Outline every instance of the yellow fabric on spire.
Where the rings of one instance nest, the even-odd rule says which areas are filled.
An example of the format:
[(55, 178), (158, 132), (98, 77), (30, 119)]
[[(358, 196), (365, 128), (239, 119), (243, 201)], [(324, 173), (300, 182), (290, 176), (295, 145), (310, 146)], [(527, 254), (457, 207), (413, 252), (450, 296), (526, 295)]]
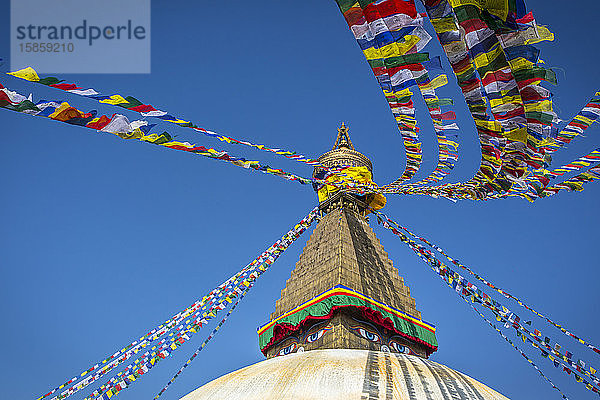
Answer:
[[(364, 166), (359, 167), (348, 167), (337, 173), (332, 174), (326, 178), (326, 182), (337, 183), (343, 183), (370, 184), (376, 186), (372, 180), (372, 175), (368, 168)], [(370, 193), (367, 198), (367, 202), (373, 209), (378, 210), (384, 207), (387, 200), (382, 194), (376, 193)], [(324, 185), (317, 191), (319, 202), (325, 201), (332, 195), (340, 190), (337, 186), (331, 185)]]

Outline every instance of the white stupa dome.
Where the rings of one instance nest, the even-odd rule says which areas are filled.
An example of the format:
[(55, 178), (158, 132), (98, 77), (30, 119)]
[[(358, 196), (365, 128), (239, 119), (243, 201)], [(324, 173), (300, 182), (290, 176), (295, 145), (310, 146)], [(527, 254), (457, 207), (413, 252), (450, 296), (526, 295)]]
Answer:
[(362, 350), (336, 349), (327, 349), (296, 353), (266, 360), (235, 371), (212, 381), (185, 396), (180, 400), (249, 400), (253, 399), (270, 400), (280, 399), (291, 400), (373, 400), (377, 399), (396, 400), (507, 400), (506, 397), (481, 383), (457, 371), (432, 361), (415, 356), (396, 353)]

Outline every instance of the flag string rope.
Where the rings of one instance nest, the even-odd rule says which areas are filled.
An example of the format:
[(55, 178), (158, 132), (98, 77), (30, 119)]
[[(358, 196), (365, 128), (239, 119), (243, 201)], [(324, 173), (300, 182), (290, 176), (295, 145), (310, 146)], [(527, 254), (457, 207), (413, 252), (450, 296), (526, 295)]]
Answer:
[[(119, 373), (104, 384), (85, 399), (90, 400), (102, 395), (103, 400), (109, 398), (119, 391), (129, 386), (129, 384), (141, 376), (163, 359), (167, 357), (172, 353), (168, 350), (174, 351), (179, 347), (175, 341), (173, 344), (163, 344), (159, 347), (155, 346), (152, 351), (145, 354), (137, 360), (126, 367), (125, 370)], [(275, 244), (271, 248), (261, 255), (263, 262), (259, 263), (255, 262), (251, 263), (253, 272), (250, 275), (251, 279), (246, 281), (245, 288), (249, 287), (255, 279), (267, 269), (289, 245), (295, 241), (300, 235), (317, 216), (315, 208), (311, 213)], [(190, 325), (182, 334), (185, 335), (195, 333), (197, 329), (202, 327), (202, 323)], [(220, 310), (225, 309), (224, 300), (220, 304), (215, 306), (208, 315), (212, 318), (216, 317), (216, 313)], [(232, 295), (241, 294), (246, 290), (238, 291)], [(186, 340), (190, 339), (179, 339), (181, 345)], [(178, 338), (182, 338), (181, 332)], [(232, 296), (231, 292), (228, 296)]]
[[(102, 365), (108, 363), (101, 368), (102, 374), (107, 373), (117, 365), (122, 358), (130, 349), (134, 352), (140, 348), (146, 347), (147, 343), (153, 342), (174, 328), (183, 320), (198, 310), (209, 300), (213, 297), (212, 291), (209, 296), (195, 302), (184, 310), (174, 315), (163, 323), (138, 339), (134, 341), (120, 350), (107, 357), (103, 360), (69, 380), (37, 399), (40, 400), (53, 394), (57, 391), (75, 382), (80, 378), (98, 369)], [(112, 360), (113, 362), (107, 363)]]
[[(207, 136), (215, 138), (228, 143), (241, 144), (257, 149), (271, 152), (302, 163), (315, 167), (323, 168), (327, 173), (326, 177), (333, 174), (347, 175), (339, 168), (333, 168), (323, 165), (319, 161), (294, 152), (289, 151), (276, 148), (271, 148), (262, 144), (255, 144), (244, 140), (240, 140), (213, 132), (196, 126), (192, 122), (182, 120), (159, 110), (155, 110), (152, 106), (143, 104), (134, 97), (128, 96), (125, 98), (120, 95), (105, 96), (101, 95), (93, 89), (83, 89), (74, 84), (67, 84), (55, 77), (50, 77), (40, 78), (35, 70), (28, 66), (27, 68), (6, 74), (28, 81), (39, 83), (77, 95), (96, 100), (100, 102), (140, 113), (143, 117), (155, 117), (163, 121), (170, 122), (183, 127), (189, 127)], [(369, 191), (377, 191), (376, 185), (366, 185), (361, 185)], [(97, 126), (103, 128), (102, 123)], [(150, 110), (145, 112), (141, 110)], [(108, 120), (104, 121), (108, 124)], [(297, 177), (302, 179), (306, 178)]]
[[(146, 353), (138, 360), (134, 363), (130, 364), (125, 370), (110, 380), (104, 385), (89, 396), (88, 399), (94, 398), (106, 391), (115, 387), (115, 392), (120, 390), (127, 386), (130, 382), (135, 380), (138, 376), (142, 375), (157, 362), (165, 358), (169, 355), (168, 351), (169, 347), (167, 343), (158, 348), (154, 347), (151, 354)], [(282, 246), (280, 242), (279, 244), (274, 245), (276, 255), (288, 245)], [(197, 331), (198, 324), (191, 326), (184, 334)], [(276, 258), (271, 255), (265, 262), (268, 266)], [(212, 310), (217, 312), (226, 306), (218, 306)], [(258, 271), (265, 269), (264, 265), (259, 265)], [(171, 350), (175, 350), (178, 346), (171, 344)], [(268, 251), (262, 255), (263, 258), (269, 255)], [(186, 337), (185, 339), (177, 339), (181, 342), (190, 339)], [(139, 365), (143, 365), (143, 369), (139, 369)], [(134, 374), (126, 374), (134, 370)], [(119, 378), (125, 374), (125, 378), (121, 379)], [(251, 273), (252, 281), (258, 276), (252, 277)], [(203, 327), (201, 322), (198, 327)], [(180, 332), (179, 338), (183, 337)], [(217, 316), (212, 314), (212, 317)]]
[(72, 94), (95, 100), (101, 103), (114, 106), (118, 106), (125, 109), (136, 112), (145, 117), (150, 117), (175, 124), (181, 127), (185, 127), (190, 128), (207, 136), (229, 143), (240, 144), (281, 155), (287, 158), (313, 166), (323, 166), (316, 160), (293, 151), (289, 151), (277, 148), (271, 148), (262, 144), (256, 144), (243, 140), (237, 139), (216, 133), (206, 129), (196, 126), (193, 122), (184, 120), (169, 114), (165, 111), (155, 109), (152, 105), (144, 104), (139, 100), (131, 96), (124, 97), (120, 94), (108, 95), (103, 95), (91, 88), (85, 89), (79, 87), (74, 83), (67, 83), (55, 77), (40, 77), (32, 66), (17, 71), (6, 73), (9, 75), (28, 81), (63, 90)]
[[(597, 148), (588, 154), (550, 171), (544, 169), (544, 170), (536, 172), (533, 176), (527, 179), (528, 183), (527, 192), (516, 194), (531, 201), (539, 196), (543, 197), (554, 194), (551, 190), (547, 190), (552, 180), (567, 173), (577, 171), (589, 167), (593, 164), (600, 162), (600, 148)], [(554, 188), (554, 185), (549, 187)]]
[[(171, 353), (180, 347), (175, 343), (170, 346), (164, 344), (160, 347), (151, 349), (153, 350), (150, 354), (146, 354), (128, 366), (122, 371), (88, 396), (83, 400), (91, 400), (101, 395), (103, 400), (108, 399), (120, 391), (128, 387), (133, 382), (146, 373), (159, 362), (171, 355)], [(315, 208), (304, 219), (260, 256), (265, 260), (260, 264), (253, 262), (253, 271), (250, 275), (252, 279), (246, 281), (245, 288), (237, 292), (240, 296), (246, 292), (260, 275), (265, 272), (284, 250), (288, 248), (310, 225), (318, 216), (317, 208)], [(217, 312), (226, 308), (221, 302), (221, 307), (217, 306), (212, 309), (213, 314), (212, 317), (216, 317)], [(196, 332), (198, 325), (194, 325), (183, 334), (191, 334)], [(201, 323), (198, 327), (202, 327)]]
[[(160, 337), (173, 329), (169, 336), (174, 336), (175, 332), (178, 335), (170, 339), (170, 342), (174, 342), (179, 338), (185, 335), (185, 332), (177, 332), (182, 330), (183, 326), (175, 326), (183, 319), (190, 316), (189, 313), (173, 325), (167, 326), (167, 329), (160, 330), (157, 334), (152, 336), (146, 341), (142, 341), (135, 347), (127, 352), (122, 356), (118, 358), (85, 380), (85, 381), (66, 390), (58, 396), (52, 399), (60, 399), (65, 398), (74, 393), (82, 389), (92, 382), (98, 379), (115, 368), (120, 364)], [(196, 317), (196, 324), (203, 318), (197, 316), (200, 312), (206, 310), (205, 304), (210, 300), (217, 298), (217, 295), (222, 296), (223, 288), (229, 288), (223, 284), (214, 290), (207, 296), (205, 296), (199, 306), (195, 307), (196, 311), (190, 318)], [(247, 274), (247, 270), (243, 270), (229, 279), (239, 279)], [(167, 339), (163, 339), (157, 345), (168, 346)]]
[(586, 171), (564, 181), (555, 184), (551, 186), (546, 187), (543, 191), (544, 196), (550, 196), (555, 194), (562, 190), (575, 191), (580, 191), (584, 190), (584, 184), (596, 181), (596, 180), (600, 179), (600, 165), (595, 165)]
[(552, 144), (548, 146), (548, 152), (554, 152), (568, 144), (577, 137), (583, 135), (584, 131), (600, 118), (600, 91), (598, 91), (581, 110), (578, 114), (574, 116), (571, 120), (557, 135)]
[(553, 389), (557, 390), (561, 395), (563, 399), (568, 400), (568, 397), (562, 392), (560, 388), (555, 385), (550, 378), (546, 376), (532, 360), (520, 349), (514, 344), (512, 340), (505, 335), (500, 329), (483, 314), (479, 310), (475, 308), (473, 304), (468, 301), (464, 296), (460, 295), (461, 298), (486, 322), (508, 343), (525, 358), (530, 365), (551, 385)]
[(221, 327), (232, 313), (242, 299), (246, 294), (253, 284), (253, 282), (244, 292), (238, 299), (225, 316), (213, 330), (211, 333), (203, 342), (192, 355), (167, 383), (157, 394), (154, 398), (154, 400), (158, 399), (169, 387), (179, 376), (191, 363), (197, 356), (207, 344), (216, 334)]
[(408, 234), (410, 236), (426, 244), (431, 248), (437, 251), (444, 256), (455, 265), (465, 270), (478, 280), (505, 297), (513, 300), (522, 307), (536, 315), (558, 329), (564, 334), (569, 337), (576, 340), (591, 350), (600, 355), (600, 349), (596, 346), (569, 331), (561, 325), (555, 322), (547, 316), (537, 311), (522, 300), (490, 282), (482, 276), (476, 273), (470, 268), (462, 263), (458, 260), (450, 256), (441, 248), (427, 239), (414, 233), (407, 228), (390, 219), (382, 213), (381, 215), (389, 222)]
[[(209, 158), (226, 162), (239, 167), (258, 171), (272, 175), (291, 181), (296, 181), (304, 185), (313, 184), (324, 185), (331, 185), (361, 195), (368, 193), (382, 191), (373, 183), (364, 183), (348, 180), (330, 181), (327, 177), (337, 174), (344, 176), (348, 176), (344, 171), (345, 167), (328, 169), (328, 173), (323, 179), (307, 178), (265, 165), (261, 165), (259, 161), (254, 161), (239, 157), (232, 156), (226, 152), (189, 143), (173, 140), (172, 136), (167, 132), (160, 134), (148, 133), (153, 126), (147, 125), (147, 121), (135, 121), (131, 122), (123, 115), (115, 114), (110, 118), (104, 115), (97, 117), (95, 112), (85, 113), (73, 107), (66, 102), (52, 101), (44, 101), (34, 104), (30, 99), (18, 93), (9, 90), (0, 84), (0, 108), (35, 116), (45, 117), (53, 120), (94, 129), (101, 132), (110, 133), (127, 140), (133, 139), (165, 147), (176, 150), (183, 151)], [(103, 125), (97, 125), (103, 120)]]
[[(137, 112), (144, 117), (151, 117), (175, 124), (181, 127), (188, 127), (207, 136), (232, 144), (239, 144), (248, 146), (257, 149), (270, 152), (314, 167), (318, 166), (331, 174), (340, 173), (340, 168), (331, 168), (321, 164), (318, 160), (310, 158), (293, 151), (289, 151), (276, 148), (271, 148), (262, 144), (255, 144), (248, 141), (236, 139), (228, 136), (222, 135), (206, 129), (198, 127), (194, 123), (180, 119), (169, 114), (165, 111), (157, 110), (151, 105), (142, 104), (139, 100), (131, 96), (124, 97), (118, 94), (107, 96), (102, 95), (93, 89), (83, 89), (72, 83), (62, 83), (63, 81), (55, 77), (50, 77), (40, 78), (35, 70), (31, 66), (21, 70), (7, 73), (7, 74), (24, 80), (41, 84), (68, 92), (72, 94), (96, 100), (101, 103), (120, 107), (132, 111)], [(374, 189), (370, 186), (366, 185), (370, 189)], [(342, 171), (341, 175), (346, 175)], [(104, 121), (108, 124), (110, 121)]]
[[(381, 213), (374, 211), (378, 218), (378, 222), (398, 236), (402, 242), (406, 244), (426, 263), (432, 268), (449, 287), (455, 290), (458, 294), (470, 297), (472, 303), (476, 303), (490, 310), (495, 316), (498, 321), (504, 322), (506, 328), (513, 327), (522, 339), (541, 351), (543, 356), (551, 359), (555, 367), (562, 365), (564, 371), (569, 374), (574, 373), (576, 381), (585, 384), (589, 390), (599, 393), (600, 381), (595, 375), (597, 371), (591, 367), (589, 372), (580, 368), (586, 364), (580, 359), (578, 365), (569, 359), (573, 354), (567, 351), (568, 358), (549, 346), (549, 338), (543, 341), (537, 337), (543, 334), (536, 329), (533, 334), (519, 323), (520, 319), (517, 315), (492, 298), (476, 286), (438, 260), (432, 252), (411, 239), (393, 226), (388, 222), (389, 218)], [(596, 386), (579, 376), (578, 372), (590, 377)], [(547, 353), (550, 352), (569, 365), (567, 366)], [(396, 222), (392, 225), (400, 226)], [(557, 344), (554, 348), (560, 348)], [(526, 337), (531, 336), (533, 340)], [(542, 347), (548, 351), (544, 351)]]
[[(175, 349), (189, 339), (189, 337), (216, 315), (221, 310), (226, 308), (226, 304), (231, 303), (232, 299), (243, 293), (246, 288), (276, 260), (283, 251), (297, 239), (300, 235), (318, 216), (316, 207), (296, 226), (243, 269), (213, 290), (201, 300), (194, 303), (193, 307), (196, 311), (194, 315), (189, 311), (191, 307), (186, 308), (187, 312), (177, 313), (186, 315), (178, 321), (191, 317), (186, 322), (187, 326), (183, 330), (183, 326), (159, 330), (160, 335), (148, 338), (151, 340), (142, 341), (109, 364), (109, 368), (104, 368), (82, 381), (73, 385), (52, 399), (63, 399), (86, 387), (146, 347), (159, 337), (170, 332), (167, 338), (163, 339), (149, 351), (145, 353), (135, 362), (131, 364), (122, 372), (118, 376), (130, 371), (142, 361), (147, 362), (155, 358), (150, 367), (156, 363), (156, 358), (162, 351), (166, 351), (168, 356), (168, 349)], [(94, 392), (89, 398), (94, 398), (105, 390)], [(41, 399), (55, 393), (58, 388), (39, 398)], [(116, 377), (108, 381), (107, 385), (116, 382)], [(207, 309), (207, 304), (211, 305), (200, 317), (199, 313)], [(61, 389), (66, 385), (62, 385), (58, 387)], [(188, 323), (195, 317), (194, 322)], [(88, 370), (80, 376), (85, 375)]]

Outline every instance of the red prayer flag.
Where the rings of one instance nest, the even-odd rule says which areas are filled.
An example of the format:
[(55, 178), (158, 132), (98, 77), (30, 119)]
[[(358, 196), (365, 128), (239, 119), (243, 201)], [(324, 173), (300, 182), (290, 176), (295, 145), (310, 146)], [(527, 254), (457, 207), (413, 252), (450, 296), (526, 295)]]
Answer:
[(534, 21), (534, 18), (532, 12), (530, 12), (527, 14), (520, 19), (516, 19), (516, 22), (519, 23), (525, 24)]
[(52, 84), (49, 86), (63, 90), (73, 90), (82, 89), (82, 87), (78, 87), (74, 84), (62, 83), (58, 83), (60, 84)]
[(145, 105), (143, 104), (138, 106), (129, 108), (131, 110), (133, 110), (139, 112), (145, 112), (156, 111), (156, 110), (153, 106), (149, 105)]

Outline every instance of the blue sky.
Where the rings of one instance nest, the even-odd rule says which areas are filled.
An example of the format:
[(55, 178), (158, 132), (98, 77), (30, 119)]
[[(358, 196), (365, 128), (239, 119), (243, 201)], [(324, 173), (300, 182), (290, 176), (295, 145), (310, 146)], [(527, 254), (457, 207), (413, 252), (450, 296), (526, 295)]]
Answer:
[[(0, 149), (0, 265), (3, 276), (0, 286), (0, 313), (4, 322), (0, 340), (4, 345), (0, 380), (5, 398), (34, 398), (117, 350), (189, 304), (248, 263), (315, 206), (316, 198), (310, 187), (199, 157), (44, 119), (0, 110), (2, 145)], [(385, 99), (334, 1), (195, 2), (155, 0), (152, 5), (152, 73), (147, 75), (65, 75), (61, 77), (106, 92), (127, 93), (220, 133), (316, 156), (331, 148), (340, 122), (347, 122), (354, 145), (374, 161), (376, 182), (386, 183), (400, 175), (404, 165), (403, 145)], [(452, 203), (441, 199), (389, 196), (385, 212), (488, 278), (593, 343), (600, 343), (596, 312), (600, 304), (597, 288), (600, 275), (594, 241), (600, 220), (597, 209), (600, 187), (591, 183), (583, 193), (565, 193), (530, 204), (523, 200)], [(372, 226), (415, 298), (424, 319), (437, 325), (440, 348), (431, 358), (470, 375), (516, 400), (561, 398), (542, 378), (393, 235), (372, 222)], [(568, 8), (540, 0), (527, 0), (528, 9), (557, 35), (555, 42), (539, 44), (543, 60), (558, 71), (559, 85), (553, 88), (555, 109), (565, 121), (575, 114), (599, 88), (598, 55), (590, 50), (599, 37), (595, 26), (599, 8), (595, 1), (572, 0)], [(163, 397), (174, 400), (216, 377), (262, 360), (255, 328), (266, 322), (308, 236), (309, 231), (263, 276), (216, 337)], [(477, 167), (480, 156), (472, 120), (450, 74), (450, 84), (440, 90), (440, 97), (454, 97), (460, 130), (460, 161), (448, 181), (469, 180)], [(208, 334), (207, 330), (120, 396), (129, 400), (153, 397)], [(178, 137), (309, 176), (312, 171), (305, 166), (261, 152), (226, 145), (175, 126), (160, 125)], [(0, 82), (21, 92), (34, 93), (34, 99), (64, 99), (81, 109), (112, 113), (113, 108), (6, 76)], [(523, 348), (572, 399), (592, 398), (593, 394), (528, 348)], [(420, 178), (434, 169), (436, 150), (433, 131), (422, 103), (417, 103), (425, 154)], [(555, 155), (555, 167), (590, 151), (600, 144), (598, 126), (591, 127), (586, 136)], [(539, 328), (600, 370), (600, 358), (540, 321)], [(4, 0), (0, 17), (0, 57), (9, 58), (9, 2)], [(439, 45), (429, 44), (429, 53), (439, 54)]]

